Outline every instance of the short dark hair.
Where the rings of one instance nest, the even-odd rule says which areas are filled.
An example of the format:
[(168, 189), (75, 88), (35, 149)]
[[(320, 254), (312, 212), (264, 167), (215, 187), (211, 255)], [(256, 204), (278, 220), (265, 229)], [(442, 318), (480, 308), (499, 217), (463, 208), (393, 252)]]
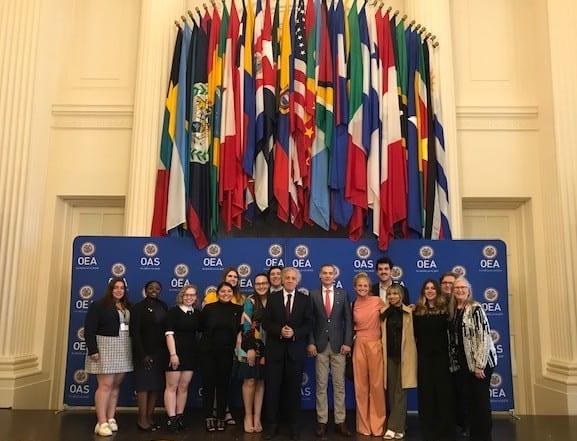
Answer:
[(233, 296), (235, 292), (235, 291), (234, 287), (228, 282), (224, 281), (222, 281), (217, 287), (216, 291), (218, 295), (218, 293), (222, 287), (229, 287), (233, 292)]
[(458, 278), (458, 276), (455, 272), (451, 271), (447, 271), (442, 274), (439, 279), (439, 283), (443, 283), (442, 282), (445, 277), (447, 277), (451, 276), (456, 279)]
[(162, 290), (162, 285), (159, 281), (155, 280), (149, 280), (149, 281), (145, 283), (144, 287), (145, 291), (152, 283), (157, 283)]
[(376, 260), (376, 267), (378, 270), (378, 266), (381, 264), (388, 264), (390, 268), (393, 268), (394, 265), (392, 260), (387, 256), (383, 256)]
[(273, 270), (278, 269), (282, 272), (282, 270), (285, 268), (282, 266), (278, 265), (274, 265), (270, 267), (269, 268), (266, 274), (269, 279), (270, 277), (270, 275)]

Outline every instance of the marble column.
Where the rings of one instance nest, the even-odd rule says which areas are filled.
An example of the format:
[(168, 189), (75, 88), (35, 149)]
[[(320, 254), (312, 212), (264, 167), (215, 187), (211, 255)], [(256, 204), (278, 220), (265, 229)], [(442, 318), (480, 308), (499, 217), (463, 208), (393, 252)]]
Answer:
[(38, 237), (39, 215), (30, 211), (29, 185), (27, 178), (33, 159), (31, 152), (31, 134), (36, 66), (36, 57), (39, 35), (40, 0), (1, 1), (0, 4), (0, 118), (0, 407), (13, 406), (14, 383), (19, 379), (39, 371), (38, 357), (34, 352), (34, 322), (36, 311), (35, 303), (29, 294), (35, 291), (38, 270), (37, 243), (30, 239)]

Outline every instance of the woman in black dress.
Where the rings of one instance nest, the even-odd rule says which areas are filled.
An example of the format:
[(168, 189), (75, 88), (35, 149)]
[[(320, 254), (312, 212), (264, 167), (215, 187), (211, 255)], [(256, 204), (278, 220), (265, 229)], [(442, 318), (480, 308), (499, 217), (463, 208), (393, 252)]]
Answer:
[(142, 431), (155, 431), (159, 428), (152, 419), (159, 391), (164, 390), (165, 362), (167, 355), (166, 350), (164, 322), (168, 309), (167, 305), (159, 299), (161, 291), (161, 284), (157, 281), (148, 281), (145, 285), (144, 290), (145, 298), (134, 306), (132, 310), (131, 331), (135, 373), (135, 389), (137, 394), (138, 414), (137, 426)]
[(196, 333), (199, 328), (200, 312), (195, 309), (197, 297), (197, 287), (192, 285), (185, 285), (178, 293), (176, 299), (176, 306), (170, 309), (167, 315), (165, 325), (166, 344), (169, 352), (169, 360), (166, 372), (166, 386), (164, 394), (165, 407), (168, 417), (167, 425), (169, 430), (174, 432), (185, 428), (183, 416), (188, 394), (188, 389), (196, 362)]
[[(229, 282), (221, 282), (217, 289), (218, 301), (206, 305), (201, 313), (201, 322), (202, 336), (200, 344), (200, 358), (203, 380), (203, 407), (205, 415), (207, 431), (223, 431), (225, 427), (225, 411), (227, 404), (227, 395), (231, 377), (234, 353), (237, 337), (241, 327), (242, 306), (232, 303), (234, 288)], [(212, 414), (215, 395), (217, 405), (216, 424)]]
[(449, 309), (446, 297), (442, 295), (440, 287), (434, 279), (428, 279), (423, 283), (413, 316), (413, 320), (418, 357), (418, 407), (422, 436), (425, 441), (453, 441), (455, 437), (454, 404), (453, 382), (449, 368), (449, 343), (448, 338), (449, 316)]

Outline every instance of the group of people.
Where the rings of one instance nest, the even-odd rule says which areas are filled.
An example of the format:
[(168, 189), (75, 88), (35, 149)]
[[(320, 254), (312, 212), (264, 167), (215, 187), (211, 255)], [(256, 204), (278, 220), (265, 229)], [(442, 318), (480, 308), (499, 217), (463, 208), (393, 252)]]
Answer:
[(400, 440), (405, 436), (408, 389), (417, 387), (420, 425), (423, 439), (427, 441), (455, 440), (457, 426), (474, 441), (491, 440), (491, 410), (489, 396), (489, 381), (497, 360), (487, 318), (481, 305), (473, 300), (471, 286), (467, 279), (450, 272), (443, 274), (440, 281), (426, 279), (414, 304), (410, 302), (408, 290), (401, 283), (393, 282), (391, 275), (393, 264), (387, 256), (376, 261), (378, 283), (372, 285), (368, 273), (357, 273), (353, 280), (355, 299), (351, 303), (345, 290), (335, 287), (336, 269), (331, 263), (319, 268), (320, 287), (307, 293), (298, 289), (301, 277), (298, 269), (275, 267), (254, 277), (254, 292), (246, 298), (239, 291), (239, 273), (233, 268), (226, 269), (215, 293), (207, 294), (199, 308), (196, 286), (186, 285), (178, 293), (175, 306), (170, 308), (160, 299), (161, 285), (156, 281), (149, 281), (144, 287), (145, 298), (133, 306), (128, 304), (125, 281), (119, 278), (112, 279), (103, 298), (91, 304), (86, 318), (85, 335), (87, 346), (86, 371), (97, 376), (95, 403), (97, 418), (95, 434), (107, 436), (118, 430), (115, 413), (120, 385), (126, 373), (134, 370), (138, 409), (138, 428), (147, 432), (161, 429), (152, 417), (159, 393), (163, 391), (168, 431), (185, 429), (184, 413), (189, 385), (194, 371), (200, 370), (205, 427), (208, 432), (224, 431), (227, 425), (236, 424), (227, 405), (232, 383), (241, 380), (245, 433), (263, 432), (262, 410), (267, 423), (264, 439), (276, 437), (281, 419), (288, 424), (291, 439), (299, 439), (298, 410), (304, 365), (307, 355), (315, 358), (317, 437), (327, 438), (329, 417), (327, 389), (330, 375), (333, 388), (335, 432), (346, 437), (353, 435), (346, 422), (345, 377), (352, 375), (355, 387), (356, 433)]

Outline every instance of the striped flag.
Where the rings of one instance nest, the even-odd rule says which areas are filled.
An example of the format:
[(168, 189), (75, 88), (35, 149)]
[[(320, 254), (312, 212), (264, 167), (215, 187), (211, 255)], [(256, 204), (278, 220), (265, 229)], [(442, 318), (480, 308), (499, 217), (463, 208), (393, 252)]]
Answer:
[(287, 222), (289, 218), (289, 191), (290, 167), (289, 163), (290, 125), (289, 115), (290, 101), (292, 44), (290, 20), (290, 8), (286, 4), (281, 31), (280, 42), (280, 50), (278, 66), (279, 72), (279, 105), (278, 128), (274, 158), (274, 174), (273, 189), (275, 197), (278, 203), (277, 214), (282, 221)]
[(329, 184), (331, 191), (331, 216), (334, 223), (343, 227), (348, 226), (352, 213), (352, 205), (345, 197), (346, 168), (348, 145), (348, 99), (347, 80), (348, 70), (347, 63), (348, 55), (345, 37), (345, 17), (343, 0), (337, 0), (334, 9), (330, 15), (331, 19), (330, 26), (332, 51), (334, 55), (333, 60), (334, 86), (334, 126), (333, 143), (330, 160), (329, 171)]
[(151, 231), (151, 236), (163, 236), (167, 234), (167, 212), (169, 193), (169, 179), (173, 147), (175, 142), (176, 120), (176, 105), (179, 87), (179, 71), (180, 57), (183, 35), (183, 31), (179, 29), (177, 35), (173, 53), (171, 70), (165, 103), (163, 123), (160, 146), (159, 165), (157, 173), (155, 192), (154, 207)]
[(363, 233), (364, 214), (367, 208), (367, 173), (366, 169), (367, 153), (363, 140), (363, 92), (365, 84), (362, 49), (360, 37), (359, 20), (356, 2), (354, 2), (348, 14), (349, 44), (350, 49), (349, 56), (349, 119), (348, 132), (349, 136), (345, 196), (353, 206), (353, 211), (349, 225), (349, 237), (354, 240), (359, 239)]
[(418, 140), (418, 158), (419, 176), (421, 191), (421, 203), (423, 230), (423, 237), (425, 237), (426, 200), (427, 196), (426, 194), (428, 167), (428, 139), (429, 123), (428, 104), (427, 97), (428, 93), (426, 85), (426, 76), (424, 60), (423, 45), (419, 34), (414, 32), (416, 37), (417, 63), (417, 69), (415, 73), (415, 89), (417, 118)]
[(179, 86), (176, 107), (176, 121), (175, 140), (172, 150), (172, 158), (170, 170), (168, 202), (166, 227), (168, 234), (180, 234), (176, 229), (181, 226), (186, 224), (186, 195), (188, 187), (189, 175), (189, 157), (187, 123), (188, 116), (186, 111), (187, 105), (187, 86), (186, 82), (187, 72), (187, 62), (189, 53), (192, 31), (187, 22), (184, 26), (179, 68)]
[(431, 238), (434, 239), (452, 239), (451, 231), (449, 219), (449, 208), (448, 185), (446, 171), (446, 156), (444, 135), (442, 123), (442, 113), (440, 89), (440, 71), (438, 54), (433, 48), (429, 48), (432, 61), (430, 64), (431, 74), (431, 93), (433, 106), (434, 122), (433, 126), (435, 141), (436, 165), (436, 188)]

